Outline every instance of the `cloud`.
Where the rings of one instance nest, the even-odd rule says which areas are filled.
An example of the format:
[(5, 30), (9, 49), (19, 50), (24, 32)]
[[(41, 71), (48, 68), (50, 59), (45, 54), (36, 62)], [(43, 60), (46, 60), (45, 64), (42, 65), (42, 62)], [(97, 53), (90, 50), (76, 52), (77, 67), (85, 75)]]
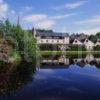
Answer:
[(78, 1), (80, 2), (70, 3), (65, 5), (66, 8), (73, 9), (77, 8), (85, 4), (87, 2), (85, 1)]
[(39, 28), (41, 28), (46, 29), (44, 28), (48, 29), (52, 27), (55, 23), (55, 21), (51, 20), (45, 20), (38, 22), (35, 26)]
[(61, 6), (55, 7), (52, 8), (56, 10), (57, 10), (69, 8), (67, 9), (74, 9), (79, 7), (85, 4), (87, 1), (79, 1), (77, 2), (71, 3), (67, 3)]
[(58, 20), (70, 17), (71, 16), (75, 15), (75, 13), (72, 13), (63, 15), (53, 16), (49, 16), (45, 14), (34, 14), (26, 16), (23, 18), (25, 22), (26, 21), (30, 23), (34, 23), (36, 27), (41, 28), (47, 28), (45, 29), (50, 28), (54, 25), (55, 25), (55, 24), (57, 21)]
[(0, 0), (0, 14), (3, 13), (7, 12), (8, 8), (8, 4), (6, 3), (2, 0)]
[(0, 18), (5, 17), (7, 13), (8, 9), (8, 4), (6, 3), (2, 0), (0, 0)]
[(30, 11), (34, 8), (31, 6), (26, 6), (25, 9), (26, 11)]
[(36, 22), (47, 19), (47, 15), (43, 14), (35, 14), (27, 16), (23, 19), (29, 22)]
[(75, 13), (71, 13), (69, 14), (68, 14), (56, 16), (51, 17), (51, 19), (56, 19), (54, 20), (61, 19), (67, 18), (71, 16), (76, 15)]
[(11, 14), (13, 14), (13, 15), (17, 13), (13, 10), (11, 10)]
[(80, 30), (77, 32), (88, 34), (88, 35), (93, 34), (97, 34), (95, 33), (100, 32), (100, 27), (94, 27), (96, 28), (84, 29)]
[(47, 28), (45, 29), (50, 28), (55, 24), (55, 21), (51, 19), (49, 19), (49, 16), (45, 14), (35, 14), (31, 15), (24, 17), (24, 20), (30, 23), (34, 23), (35, 27), (40, 28)]
[(96, 15), (85, 19), (74, 22), (73, 25), (74, 25), (79, 28), (78, 32), (83, 32), (81, 33), (90, 34), (88, 35), (93, 34), (97, 34), (95, 33), (100, 32), (100, 15)]
[(3, 3), (3, 0), (0, 0), (0, 3)]
[(90, 18), (80, 21), (76, 21), (75, 24), (80, 24), (78, 25), (83, 24), (88, 24), (92, 25), (90, 24), (97, 25), (99, 24), (100, 26), (100, 15), (96, 15), (98, 16), (92, 16), (94, 17)]

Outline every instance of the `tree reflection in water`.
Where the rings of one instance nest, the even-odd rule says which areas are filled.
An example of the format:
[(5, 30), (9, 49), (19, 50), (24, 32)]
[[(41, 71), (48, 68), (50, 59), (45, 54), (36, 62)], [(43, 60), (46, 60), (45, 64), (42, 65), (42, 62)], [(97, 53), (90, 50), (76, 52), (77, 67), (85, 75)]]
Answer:
[[(1, 64), (0, 67), (0, 95), (9, 95), (21, 90), (24, 86), (25, 86), (30, 82), (32, 82), (33, 76), (35, 74), (36, 68), (34, 64), (30, 63), (23, 62), (18, 66), (13, 66), (9, 64)], [(71, 57), (61, 56), (60, 57), (56, 56), (55, 58), (50, 58), (50, 57), (48, 58), (40, 59), (40, 63), (38, 59), (39, 66), (37, 66), (42, 68), (40, 69), (49, 68), (47, 67), (52, 68), (69, 68), (71, 64), (75, 64), (82, 68), (86, 66), (85, 65), (89, 64), (91, 65), (95, 65), (95, 67), (100, 68), (100, 58), (97, 57), (92, 55), (88, 55), (84, 57), (78, 57), (78, 59), (75, 55), (75, 57)]]
[(27, 63), (23, 62), (18, 66), (13, 66), (9, 64), (8, 65), (4, 64), (0, 66), (0, 94), (3, 95), (11, 95), (9, 94), (14, 93), (16, 92), (26, 85), (28, 82), (32, 81), (32, 77), (35, 72), (35, 68), (33, 64), (31, 63)]

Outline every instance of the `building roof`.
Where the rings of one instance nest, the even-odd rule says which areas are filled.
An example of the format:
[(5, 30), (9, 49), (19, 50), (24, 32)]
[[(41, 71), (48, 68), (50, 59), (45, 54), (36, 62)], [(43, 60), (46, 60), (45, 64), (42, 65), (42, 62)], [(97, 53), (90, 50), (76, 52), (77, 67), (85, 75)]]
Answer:
[(83, 41), (88, 38), (88, 35), (87, 35), (83, 33), (77, 34), (79, 33), (76, 34), (74, 33), (70, 36), (71, 40), (77, 39), (82, 42)]
[(69, 36), (68, 33), (62, 33), (50, 32), (41, 32), (37, 31), (37, 36), (41, 36), (52, 37), (68, 37)]

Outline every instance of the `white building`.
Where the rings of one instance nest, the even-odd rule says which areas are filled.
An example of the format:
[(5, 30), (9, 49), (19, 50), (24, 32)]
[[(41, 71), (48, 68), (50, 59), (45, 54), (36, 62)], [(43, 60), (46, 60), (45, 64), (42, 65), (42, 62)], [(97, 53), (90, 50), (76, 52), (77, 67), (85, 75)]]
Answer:
[(83, 45), (83, 43), (77, 39), (75, 39), (72, 44), (75, 45)]
[(46, 32), (36, 31), (34, 28), (33, 30), (33, 34), (34, 38), (38, 39), (37, 40), (37, 44), (41, 45), (44, 44), (49, 44), (58, 45), (58, 46), (62, 51), (64, 49), (65, 50), (68, 46), (70, 42), (69, 36), (68, 33), (60, 33), (50, 32)]
[(97, 43), (96, 41), (95, 46), (99, 45), (100, 47), (100, 39), (97, 39)]
[(100, 45), (100, 39), (98, 39), (96, 43), (94, 43), (88, 39), (84, 39), (86, 40), (83, 42), (82, 42), (77, 39), (74, 40), (72, 44), (70, 42), (70, 38), (68, 34), (69, 33), (57, 33), (50, 31), (41, 31), (33, 29), (32, 33), (34, 38), (36, 38), (38, 46), (39, 45), (47, 45), (45, 44), (57, 45), (57, 47), (61, 50), (66, 50), (66, 47), (67, 49), (70, 44), (71, 44), (72, 45), (84, 45), (88, 51), (89, 51), (93, 50), (94, 46)]
[(84, 44), (87, 50), (93, 50), (93, 48), (95, 45), (93, 42), (88, 39), (85, 39)]

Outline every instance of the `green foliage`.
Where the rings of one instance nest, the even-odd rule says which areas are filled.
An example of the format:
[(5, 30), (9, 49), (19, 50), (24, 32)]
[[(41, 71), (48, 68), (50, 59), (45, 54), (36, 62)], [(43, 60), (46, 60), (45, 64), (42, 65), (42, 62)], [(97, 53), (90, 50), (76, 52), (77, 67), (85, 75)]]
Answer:
[(97, 32), (96, 35), (99, 40), (100, 38), (100, 32)]
[(96, 51), (100, 51), (100, 45), (98, 45), (94, 47), (95, 52)]
[(86, 51), (86, 50), (85, 46), (81, 45), (71, 45), (69, 49), (69, 51)]
[(0, 22), (0, 32), (2, 32), (5, 38), (6, 38), (10, 43), (11, 41), (14, 46), (14, 48), (12, 49), (14, 49), (19, 53), (23, 60), (26, 60), (30, 58), (31, 60), (36, 58), (36, 52), (37, 46), (36, 45), (36, 41), (33, 37), (31, 31), (26, 31), (22, 29), (20, 25), (15, 26), (17, 25), (13, 25), (8, 21), (10, 20), (5, 20), (7, 21)]
[(89, 37), (89, 41), (90, 39), (93, 43), (94, 42), (98, 39), (100, 39), (100, 32), (97, 32), (96, 35), (90, 35)]
[(21, 60), (21, 57), (19, 53), (14, 49), (12, 49), (11, 52), (10, 59), (9, 57), (9, 62), (15, 64), (19, 64)]
[(95, 35), (90, 35), (89, 37), (89, 41), (90, 39), (93, 43), (94, 42), (97, 40), (97, 36)]
[(49, 44), (46, 44), (38, 46), (40, 47), (40, 50), (52, 50), (50, 51), (55, 50), (60, 50), (58, 46), (57, 45)]

